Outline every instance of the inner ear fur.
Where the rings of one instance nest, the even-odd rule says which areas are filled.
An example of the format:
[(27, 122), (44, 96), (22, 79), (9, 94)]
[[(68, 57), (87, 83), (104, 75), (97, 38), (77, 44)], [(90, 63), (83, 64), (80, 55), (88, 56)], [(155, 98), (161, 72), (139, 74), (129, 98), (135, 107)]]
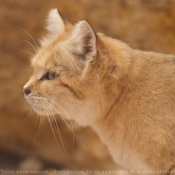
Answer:
[(96, 56), (97, 52), (97, 47), (96, 42), (97, 40), (96, 35), (90, 24), (86, 21), (80, 21), (74, 26), (72, 34), (71, 39), (75, 46), (74, 48), (75, 48), (76, 55), (79, 55), (80, 58), (84, 60), (91, 60)]

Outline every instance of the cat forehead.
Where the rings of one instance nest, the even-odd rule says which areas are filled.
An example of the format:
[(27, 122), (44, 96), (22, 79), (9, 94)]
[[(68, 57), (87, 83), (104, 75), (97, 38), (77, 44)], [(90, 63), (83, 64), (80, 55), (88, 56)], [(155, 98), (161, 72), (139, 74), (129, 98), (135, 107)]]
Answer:
[(65, 34), (58, 36), (55, 38), (51, 40), (45, 45), (40, 48), (35, 56), (31, 61), (31, 65), (37, 69), (38, 68), (42, 68), (49, 69), (49, 67), (50, 67), (61, 64), (66, 65), (70, 64), (71, 59), (70, 59), (72, 56), (72, 49), (73, 51), (72, 45), (70, 41), (70, 37), (67, 35), (63, 35)]
[(31, 61), (32, 66), (35, 67), (45, 67), (49, 62), (53, 60), (53, 57), (57, 55), (58, 53), (58, 49), (54, 47), (57, 45), (54, 43), (52, 43), (46, 47), (41, 47), (38, 51), (34, 58)]
[(51, 56), (50, 57), (49, 53), (44, 53), (46, 54), (42, 53), (44, 54), (38, 54), (31, 60), (31, 64), (33, 67), (37, 67), (44, 68), (47, 64)]
[(49, 55), (47, 54), (43, 55), (45, 56), (37, 55), (32, 59), (32, 65), (34, 69), (34, 75), (37, 76), (37, 79), (41, 79), (45, 73), (45, 72), (49, 70), (48, 69)]
[(68, 64), (66, 63), (70, 62), (71, 54), (72, 53), (70, 48), (69, 47), (64, 45), (65, 44), (62, 44), (48, 48), (43, 48), (37, 53), (33, 59), (32, 58), (31, 64), (33, 67), (46, 68), (50, 66), (52, 67), (52, 66), (56, 64), (56, 65), (61, 64)]

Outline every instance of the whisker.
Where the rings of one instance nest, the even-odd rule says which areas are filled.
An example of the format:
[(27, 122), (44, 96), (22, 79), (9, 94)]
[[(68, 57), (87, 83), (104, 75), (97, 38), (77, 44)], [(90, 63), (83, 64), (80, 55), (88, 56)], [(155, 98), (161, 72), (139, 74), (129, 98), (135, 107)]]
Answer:
[(56, 137), (52, 124), (50, 117), (50, 114), (47, 108), (46, 108), (48, 116), (47, 114), (47, 118), (51, 128), (53, 134), (57, 145), (61, 152), (61, 148)]
[(38, 51), (38, 46), (35, 41), (33, 37), (25, 30), (21, 28), (18, 26), (17, 27), (24, 32), (31, 38), (35, 45)]
[[(23, 102), (26, 102), (25, 98), (22, 98), (18, 105), (21, 106), (19, 105), (24, 104)], [(27, 103), (25, 103), (25, 104), (26, 104)]]
[(33, 44), (26, 40), (23, 40), (27, 43), (34, 49), (35, 53), (37, 53), (37, 51)]
[(30, 109), (30, 111), (28, 115), (26, 115), (28, 116), (24, 118), (21, 122), (22, 125), (24, 122), (25, 121), (29, 118), (32, 112), (32, 109)]
[[(57, 104), (51, 104), (54, 103), (50, 101), (50, 104), (54, 110), (58, 113), (59, 112), (55, 110), (57, 109), (53, 106)], [(69, 116), (66, 111), (63, 110), (63, 112), (65, 112), (67, 116), (68, 118)], [(63, 121), (68, 125), (69, 125), (66, 121), (63, 117)], [(73, 125), (71, 125), (72, 129), (73, 131)], [(72, 121), (70, 119), (69, 117), (69, 121)], [(61, 109), (62, 109), (62, 108), (61, 107)], [(72, 124), (72, 123), (71, 122), (71, 124)], [(70, 127), (71, 126), (69, 126), (69, 127)]]
[[(66, 111), (63, 107), (57, 104), (53, 101), (50, 100), (51, 103), (53, 103), (53, 105), (55, 104), (57, 106), (60, 107), (63, 111), (67, 115), (68, 119), (70, 121), (71, 124), (72, 130), (73, 131), (73, 125), (71, 120), (70, 117)], [(73, 135), (73, 142), (74, 142), (74, 135)], [(66, 124), (66, 121), (63, 119)], [(68, 125), (68, 122), (67, 125)], [(54, 106), (53, 106), (54, 107)]]
[(19, 51), (16, 55), (16, 56), (20, 53), (22, 52), (30, 54), (33, 58), (34, 56), (35, 55), (29, 52), (30, 51), (23, 50), (21, 51)]
[(21, 91), (13, 93), (13, 95), (20, 94), (18, 93), (23, 93), (23, 91)]
[[(67, 123), (64, 118), (60, 115), (60, 116), (65, 123), (72, 132), (76, 138), (80, 143), (84, 150), (88, 153), (87, 149), (85, 148), (83, 144), (75, 133), (72, 129)], [(50, 103), (52, 103), (59, 107), (56, 103), (50, 100), (49, 99)], [(56, 108), (52, 105), (53, 109), (59, 114), (59, 113)]]
[[(29, 108), (29, 106), (27, 102), (24, 100), (26, 99), (22, 99), (20, 103), (19, 102), (19, 106), (22, 105), (22, 102), (24, 102), (26, 103), (23, 103), (23, 107), (21, 114), (23, 114), (24, 111), (28, 109), (26, 108)], [(31, 112), (31, 107), (30, 110)]]
[[(64, 108), (60, 105), (58, 106), (64, 111), (67, 116), (69, 121), (70, 121), (72, 129), (72, 131), (74, 131), (72, 122), (69, 115), (68, 114)], [(73, 135), (73, 144), (74, 142), (74, 133)]]
[(45, 116), (43, 115), (42, 114), (41, 121), (41, 125), (40, 130), (38, 136), (39, 137), (40, 136), (43, 125)]
[[(60, 115), (60, 116), (67, 126), (68, 125), (69, 125), (64, 118)], [(56, 111), (56, 107), (55, 109), (54, 104), (50, 103), (50, 104), (54, 110), (58, 113), (58, 111)], [(74, 142), (74, 132), (72, 132), (73, 136), (73, 144)], [(73, 131), (73, 124), (72, 126), (72, 130), (70, 131)], [(70, 128), (70, 127), (71, 126), (67, 127)], [(69, 121), (70, 121), (70, 120), (69, 119)], [(71, 124), (72, 124), (72, 123), (71, 122)]]
[[(42, 120), (39, 116), (39, 121), (40, 119), (39, 123), (39, 127), (36, 135), (33, 142), (33, 147), (35, 144), (35, 142), (38, 136), (39, 136), (41, 124), (42, 122)], [(41, 114), (41, 108), (39, 108), (40, 112)]]
[(39, 118), (39, 116), (38, 114), (36, 120), (33, 130), (35, 130), (37, 122)]
[[(48, 110), (50, 110), (50, 112), (52, 115), (49, 117), (54, 119), (53, 120), (54, 124), (55, 122), (56, 128), (57, 134), (58, 134), (61, 140), (61, 142), (65, 156), (66, 156), (67, 162), (69, 162), (68, 159), (65, 148), (64, 143), (62, 138), (61, 133), (60, 131), (56, 120), (50, 108), (48, 106)], [(51, 119), (51, 120), (52, 120), (52, 119)]]

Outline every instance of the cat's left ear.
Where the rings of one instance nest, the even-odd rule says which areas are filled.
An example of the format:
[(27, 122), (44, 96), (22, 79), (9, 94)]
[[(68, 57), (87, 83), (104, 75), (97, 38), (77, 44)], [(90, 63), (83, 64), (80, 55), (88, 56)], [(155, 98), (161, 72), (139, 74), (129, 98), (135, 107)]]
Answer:
[(94, 56), (95, 57), (97, 53), (97, 49), (96, 42), (97, 38), (95, 33), (90, 24), (86, 21), (79, 21), (74, 27), (72, 34), (72, 40), (75, 46), (76, 51), (76, 55), (77, 55), (82, 58), (80, 59), (87, 60), (92, 60)]
[(54, 35), (58, 35), (62, 33), (65, 29), (65, 24), (60, 14), (57, 9), (54, 9), (50, 10), (50, 11), (47, 17), (47, 24), (46, 28), (49, 32), (50, 34)]
[(60, 13), (57, 9), (53, 9), (48, 13), (47, 20), (47, 24), (46, 28), (48, 32), (47, 35), (40, 40), (41, 45), (43, 46), (48, 43), (48, 41), (52, 40), (55, 37), (59, 35), (64, 32), (64, 31), (68, 29), (69, 31), (69, 28), (72, 28), (72, 24), (71, 23), (67, 21), (62, 18)]
[(60, 34), (67, 29), (72, 28), (72, 24), (68, 21), (64, 19), (63, 18), (60, 12), (56, 9), (52, 9), (48, 14), (47, 19), (47, 25), (46, 27), (49, 32), (53, 34), (59, 35)]

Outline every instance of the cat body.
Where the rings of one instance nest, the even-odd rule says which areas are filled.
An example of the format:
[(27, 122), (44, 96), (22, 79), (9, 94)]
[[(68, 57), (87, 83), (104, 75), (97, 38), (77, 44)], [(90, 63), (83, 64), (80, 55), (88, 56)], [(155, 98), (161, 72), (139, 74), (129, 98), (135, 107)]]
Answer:
[(47, 116), (55, 114), (59, 114), (65, 118), (74, 120), (81, 125), (86, 126), (91, 126), (107, 146), (111, 155), (116, 163), (126, 169), (130, 170), (143, 171), (148, 171), (152, 170), (155, 175), (162, 170), (162, 174), (166, 174), (175, 168), (175, 56), (141, 51), (132, 49), (126, 44), (120, 41), (107, 37), (102, 34), (96, 34), (90, 25), (85, 21), (81, 21), (73, 27), (68, 21), (63, 21), (56, 9), (50, 12), (48, 16), (48, 35), (41, 41), (42, 47), (31, 61), (34, 68), (34, 73), (24, 88), (25, 95), (26, 99), (33, 108), (38, 114)]
[(127, 75), (119, 81), (121, 86), (119, 96), (112, 106), (108, 114), (93, 127), (105, 144), (108, 143), (108, 148), (112, 156), (116, 162), (127, 169), (136, 170), (153, 170), (157, 172), (160, 170), (169, 170), (174, 166), (175, 156), (174, 158), (175, 148), (175, 142), (174, 138), (175, 134), (175, 122), (174, 97), (175, 91), (174, 87), (175, 77), (175, 64), (174, 66), (175, 57), (161, 54), (132, 50), (131, 54), (134, 59)]

